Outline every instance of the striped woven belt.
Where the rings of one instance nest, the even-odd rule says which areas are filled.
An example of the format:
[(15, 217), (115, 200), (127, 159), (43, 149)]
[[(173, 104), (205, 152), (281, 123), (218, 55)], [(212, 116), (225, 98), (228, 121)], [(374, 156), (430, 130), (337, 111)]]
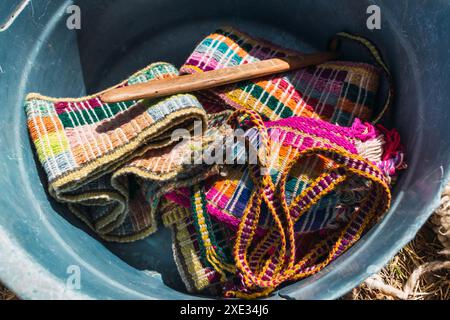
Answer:
[[(245, 298), (265, 297), (283, 283), (304, 278), (321, 270), (356, 242), (366, 230), (386, 212), (390, 204), (390, 186), (399, 169), (404, 168), (404, 156), (398, 133), (367, 122), (380, 120), (392, 103), (393, 91), (391, 86), (385, 104), (377, 110), (375, 103), (382, 72), (391, 83), (389, 70), (374, 45), (365, 39), (341, 32), (335, 39), (352, 39), (369, 49), (377, 65), (338, 61), (195, 93), (172, 96), (164, 99), (132, 101), (110, 104), (101, 101), (100, 93), (77, 99), (47, 97), (31, 93), (26, 100), (26, 111), (29, 131), (39, 160), (47, 175), (49, 194), (57, 200), (67, 204), (70, 210), (107, 241), (129, 242), (143, 238), (156, 230), (156, 215), (160, 213), (164, 226), (172, 228), (174, 257), (187, 290)], [(208, 71), (296, 53), (228, 27), (217, 30), (201, 41), (179, 71), (168, 63), (155, 63), (136, 73), (115, 87), (125, 86), (185, 74)], [(246, 162), (242, 165), (204, 164), (203, 153), (214, 148), (218, 138), (226, 137), (232, 128), (247, 130), (244, 138), (256, 152), (256, 163)], [(203, 129), (201, 136), (185, 143), (173, 138), (177, 130), (193, 133), (198, 125)], [(232, 153), (236, 161), (247, 146), (237, 143)], [(185, 162), (199, 152), (199, 162)], [(330, 48), (336, 48), (339, 41), (332, 41)]]
[[(26, 111), (29, 131), (36, 150), (37, 156), (47, 175), (49, 192), (58, 201), (67, 203), (71, 211), (106, 240), (123, 242), (137, 240), (153, 232), (156, 228), (152, 204), (145, 200), (145, 196), (139, 188), (137, 178), (155, 181), (166, 181), (176, 178), (182, 171), (176, 163), (165, 163), (164, 170), (152, 161), (158, 153), (160, 158), (171, 151), (173, 142), (171, 136), (173, 131), (180, 128), (191, 130), (197, 120), (206, 128), (207, 118), (205, 110), (194, 96), (186, 94), (150, 101), (130, 101), (121, 103), (107, 104), (101, 101), (98, 94), (77, 99), (44, 97), (38, 94), (29, 94), (26, 100)], [(172, 65), (165, 63), (155, 63), (137, 73), (117, 86), (123, 86), (155, 79), (178, 76), (178, 72)], [(186, 176), (186, 167), (183, 172)]]

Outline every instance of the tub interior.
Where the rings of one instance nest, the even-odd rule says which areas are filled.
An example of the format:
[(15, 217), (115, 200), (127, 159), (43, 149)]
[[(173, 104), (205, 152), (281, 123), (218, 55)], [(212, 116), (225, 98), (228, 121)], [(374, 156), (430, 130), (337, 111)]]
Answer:
[[(419, 5), (405, 5), (406, 1), (382, 3), (383, 30), (371, 31), (366, 28), (366, 10), (372, 1), (340, 1), (336, 4), (325, 1), (304, 0), (300, 1), (234, 0), (211, 1), (157, 0), (80, 0), (76, 1), (49, 1), (46, 6), (27, 9), (15, 27), (17, 32), (25, 32), (28, 28), (31, 39), (22, 44), (23, 63), (16, 66), (20, 69), (17, 89), (11, 88), (10, 98), (16, 108), (5, 116), (15, 137), (5, 137), (13, 161), (8, 164), (19, 169), (2, 183), (10, 188), (20, 185), (21, 192), (10, 192), (14, 205), (4, 204), (14, 216), (1, 213), (1, 222), (14, 237), (14, 241), (59, 281), (64, 283), (68, 277), (68, 266), (75, 265), (81, 268), (81, 292), (96, 298), (168, 298), (179, 299), (193, 297), (185, 293), (172, 256), (170, 231), (162, 228), (155, 235), (131, 244), (104, 243), (61, 205), (52, 201), (44, 191), (45, 178), (32, 153), (21, 104), (26, 93), (35, 92), (57, 97), (80, 96), (97, 92), (115, 84), (152, 62), (167, 61), (179, 67), (200, 40), (219, 26), (229, 25), (284, 46), (306, 52), (324, 50), (330, 37), (339, 31), (347, 30), (369, 37), (378, 45), (393, 73), (397, 95), (391, 123), (399, 129), (408, 151), (420, 150), (420, 154), (408, 152), (409, 169), (400, 178), (394, 190), (393, 210), (353, 248), (319, 274), (283, 289), (274, 298), (335, 298), (349, 290), (370, 274), (377, 271), (403, 245), (410, 239), (425, 220), (448, 168), (444, 159), (449, 150), (444, 132), (435, 132), (424, 124), (432, 123), (439, 128), (449, 116), (449, 111), (435, 106), (425, 110), (427, 91), (423, 84), (428, 71), (420, 68), (421, 63), (442, 60), (442, 51), (430, 52), (426, 57), (417, 50), (424, 45), (401, 30), (411, 23), (419, 35), (430, 31), (427, 26), (417, 27), (408, 15), (419, 11)], [(73, 3), (81, 8), (81, 30), (70, 30), (66, 27), (67, 7)], [(343, 46), (343, 59), (355, 61), (370, 61), (369, 55), (357, 46)], [(439, 20), (442, 11), (437, 10), (434, 19)], [(29, 296), (38, 295), (41, 287)], [(438, 142), (444, 148), (436, 149)], [(444, 96), (443, 88), (437, 91)]]

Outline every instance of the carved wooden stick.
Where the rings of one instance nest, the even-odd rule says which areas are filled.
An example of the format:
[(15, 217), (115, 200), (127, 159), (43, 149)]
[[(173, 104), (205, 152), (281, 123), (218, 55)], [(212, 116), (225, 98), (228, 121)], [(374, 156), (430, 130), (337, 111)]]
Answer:
[(193, 74), (170, 78), (151, 81), (144, 83), (108, 90), (101, 95), (101, 100), (107, 103), (112, 103), (133, 100), (156, 98), (176, 94), (192, 92), (221, 86), (247, 80), (266, 76), (298, 69), (308, 66), (320, 64), (336, 58), (336, 54), (329, 52), (286, 57), (287, 58), (275, 58), (237, 66)]

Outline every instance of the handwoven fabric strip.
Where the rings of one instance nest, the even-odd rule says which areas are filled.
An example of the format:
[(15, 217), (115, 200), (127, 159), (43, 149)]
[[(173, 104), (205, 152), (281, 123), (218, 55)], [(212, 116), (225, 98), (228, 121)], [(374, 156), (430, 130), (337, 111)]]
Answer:
[[(341, 254), (358, 239), (375, 217), (383, 214), (389, 205), (390, 193), (383, 172), (372, 163), (358, 155), (357, 141), (370, 141), (373, 127), (369, 124), (357, 123), (349, 129), (336, 126), (315, 119), (295, 117), (265, 124), (259, 121), (260, 126), (266, 126), (268, 133), (269, 153), (280, 153), (277, 144), (288, 144), (300, 150), (284, 160), (278, 187), (271, 174), (260, 177), (265, 181), (262, 190), (260, 185), (254, 185), (255, 181), (260, 179), (255, 172), (251, 172), (253, 186), (238, 225), (237, 238), (234, 250), (234, 261), (244, 282), (228, 290), (227, 295), (248, 298), (253, 298), (267, 295), (283, 282), (304, 277), (315, 273)], [(317, 242), (309, 252), (301, 256), (297, 256), (298, 236), (303, 235), (304, 231), (296, 237), (293, 233), (298, 222), (303, 216), (312, 215), (308, 210), (340, 186), (355, 178), (350, 187), (357, 185), (367, 192), (359, 204), (350, 208), (351, 213), (336, 232), (326, 236), (325, 240)], [(288, 177), (302, 158), (308, 158), (308, 154), (320, 156), (327, 163), (310, 180), (310, 184), (288, 202), (287, 195)], [(207, 227), (197, 230), (199, 251), (205, 263), (209, 263), (222, 277), (227, 274), (228, 268), (221, 253), (222, 249), (221, 244), (213, 241), (211, 237), (214, 233)], [(267, 232), (257, 238), (255, 226), (261, 226), (261, 220), (265, 220), (261, 212), (263, 198), (275, 205), (271, 214), (282, 215), (287, 209), (288, 215), (281, 219), (291, 219), (294, 223), (291, 230), (285, 223), (280, 225), (280, 231), (272, 220), (268, 225)], [(194, 215), (194, 226), (196, 214), (206, 211), (206, 201), (201, 194), (192, 198), (191, 205)], [(272, 134), (273, 129), (289, 133), (295, 132), (301, 140), (288, 139), (289, 135)], [(213, 250), (214, 255), (206, 255), (206, 261), (202, 250), (209, 248)], [(292, 237), (286, 242), (286, 232), (292, 232)], [(216, 216), (218, 220), (227, 223), (226, 219)], [(286, 250), (295, 250), (288, 255)], [(282, 140), (273, 139), (283, 136)], [(235, 242), (230, 239), (226, 244)], [(290, 263), (286, 265), (288, 256)]]
[[(243, 281), (243, 289), (231, 289), (225, 295), (230, 296), (252, 298), (266, 296), (281, 284), (287, 281), (300, 279), (318, 272), (348, 249), (377, 217), (384, 215), (390, 205), (391, 196), (387, 180), (382, 171), (373, 163), (353, 152), (344, 141), (337, 141), (341, 138), (349, 137), (362, 139), (370, 130), (350, 132), (338, 138), (330, 135), (331, 125), (326, 126), (322, 123), (313, 124), (314, 119), (307, 119), (307, 124), (295, 118), (281, 120), (283, 126), (291, 127), (307, 134), (315, 136), (315, 140), (325, 139), (321, 143), (304, 145), (301, 152), (287, 161), (281, 176), (279, 192), (270, 175), (264, 174), (271, 165), (262, 158), (258, 165), (250, 165), (254, 187), (238, 228), (233, 254), (239, 275)], [(359, 206), (354, 207), (349, 221), (345, 224), (337, 237), (327, 238), (316, 246), (304, 257), (298, 260), (296, 254), (295, 222), (321, 199), (339, 186), (345, 183), (352, 174), (360, 177), (360, 186), (368, 188), (368, 193)], [(313, 156), (318, 156), (329, 160), (330, 164), (290, 205), (286, 202), (286, 182), (291, 171), (301, 158), (307, 158)], [(241, 114), (247, 117), (246, 123), (258, 129), (262, 140), (262, 145), (266, 147), (263, 153), (270, 157), (272, 143), (268, 129), (271, 124), (264, 124), (259, 114), (252, 110), (242, 110), (233, 114), (232, 121), (238, 120)], [(256, 228), (261, 218), (261, 209), (263, 204), (267, 205), (274, 222), (269, 232), (260, 240), (256, 238)], [(349, 128), (336, 127), (336, 131)]]
[[(173, 245), (173, 253), (176, 264), (184, 284), (189, 292), (194, 293), (200, 293), (217, 296), (222, 294), (222, 287), (226, 281), (230, 281), (231, 277), (225, 278), (209, 264), (204, 254), (205, 250), (204, 244), (201, 240), (202, 235), (197, 232), (196, 221), (191, 210), (180, 206), (170, 201), (162, 200), (159, 211), (166, 226), (171, 228), (172, 232)], [(223, 232), (223, 227), (214, 221), (211, 230), (216, 236)], [(230, 238), (223, 237), (219, 244), (222, 248), (227, 248)]]
[[(382, 160), (384, 139), (383, 134), (367, 123), (363, 124), (358, 120), (349, 128), (333, 125), (318, 119), (293, 117), (291, 118), (266, 123), (271, 141), (271, 157), (269, 161), (270, 176), (275, 186), (279, 187), (281, 174), (285, 169), (286, 164), (306, 148), (325, 146), (336, 149), (341, 149), (354, 154), (358, 154), (383, 167), (384, 163)], [(225, 175), (213, 177), (203, 182), (208, 213), (233, 229), (237, 229), (254, 187), (248, 166), (236, 166), (224, 167)], [(297, 221), (295, 227), (295, 231), (303, 234), (328, 229), (335, 229), (347, 220), (353, 209), (367, 194), (367, 188), (361, 187), (357, 177), (350, 176), (344, 188), (337, 188), (325, 196), (312, 208)], [(288, 204), (305, 189), (326, 170), (331, 166), (332, 162), (322, 157), (313, 157), (300, 160), (291, 171), (286, 183), (286, 197)], [(264, 234), (267, 229), (273, 222), (267, 212), (267, 208), (263, 207), (259, 224), (258, 234)], [(178, 190), (175, 194), (171, 193), (166, 196), (181, 205), (187, 206), (186, 197), (187, 190)], [(246, 132), (249, 141), (254, 144), (258, 143), (258, 131), (251, 129)], [(241, 145), (236, 150), (237, 155), (245, 147)], [(386, 180), (390, 175), (386, 174)]]
[(207, 153), (209, 149), (215, 148), (215, 144), (221, 145), (224, 137), (231, 133), (231, 127), (225, 123), (232, 112), (224, 111), (207, 115), (207, 123), (205, 128), (202, 121), (197, 122), (192, 130), (189, 128), (184, 128), (172, 131), (171, 140), (177, 143), (159, 148), (148, 148), (144, 154), (128, 162), (121, 170), (121, 174), (125, 172), (132, 173), (148, 178), (152, 181), (167, 181), (176, 177), (179, 181), (184, 175), (191, 176), (194, 167), (200, 168), (200, 172), (205, 169), (205, 162), (203, 157)]
[[(361, 220), (355, 221), (355, 210), (369, 194), (370, 186), (359, 176), (348, 172), (345, 184), (339, 185), (316, 200), (310, 209), (300, 214), (304, 206), (298, 198), (301, 193), (310, 188), (312, 183), (324, 173), (334, 167), (335, 162), (324, 157), (300, 159), (289, 171), (288, 177), (284, 182), (284, 187), (281, 191), (281, 174), (285, 173), (287, 164), (297, 158), (303, 150), (319, 147), (323, 147), (361, 155), (372, 161), (384, 175), (383, 179), (388, 180), (389, 172), (382, 171), (384, 155), (386, 155), (383, 149), (384, 135), (371, 125), (358, 120), (349, 128), (338, 127), (316, 119), (292, 118), (266, 123), (272, 145), (270, 149), (273, 156), (270, 160), (271, 179), (277, 187), (274, 194), (284, 193), (288, 205), (292, 205), (292, 214), (295, 219), (296, 259), (307, 261), (297, 275), (311, 274), (320, 268), (313, 265), (327, 258), (327, 255), (336, 241), (338, 235), (344, 226), (351, 224), (356, 231), (366, 226)], [(205, 196), (204, 207), (198, 205), (196, 198), (189, 199), (190, 190), (186, 188), (177, 190), (166, 195), (168, 199), (179, 204), (171, 220), (186, 219), (195, 226), (195, 216), (200, 211), (207, 211), (212, 216), (211, 220), (220, 222), (222, 230), (237, 230), (241, 224), (245, 209), (249, 206), (250, 198), (255, 187), (247, 166), (226, 166), (224, 175), (212, 177), (204, 186)], [(191, 273), (184, 269), (179, 271), (190, 279), (199, 279), (204, 272), (197, 273), (192, 271), (206, 268), (210, 273), (215, 269), (215, 291), (219, 282), (230, 294), (242, 297), (250, 297), (268, 294), (272, 289), (263, 292), (236, 284), (232, 279), (234, 274), (228, 271), (220, 254), (212, 255), (216, 258), (211, 265), (211, 256), (205, 256), (204, 252), (208, 247), (215, 251), (221, 250), (221, 244), (211, 244), (210, 237), (217, 234), (206, 227), (197, 231), (197, 252), (196, 256), (202, 268), (196, 269), (190, 263)], [(279, 245), (276, 233), (267, 233), (273, 226), (273, 220), (267, 212), (267, 208), (263, 205), (255, 240), (256, 247), (250, 256), (251, 266), (258, 265), (263, 258), (278, 250)], [(250, 143), (256, 144), (260, 141), (254, 138), (259, 131), (249, 130), (246, 134)], [(299, 240), (310, 234), (308, 242), (309, 250), (304, 251), (306, 245)], [(358, 236), (351, 233), (347, 238), (349, 243), (355, 242)], [(174, 250), (179, 266), (183, 266), (183, 258)], [(234, 237), (229, 237), (225, 244), (234, 243)], [(194, 219), (189, 215), (191, 206), (194, 210)], [(238, 146), (235, 155), (244, 147)], [(310, 252), (315, 252), (314, 257), (310, 256)], [(391, 150), (394, 155), (399, 150)], [(334, 257), (346, 250), (342, 249)], [(328, 240), (323, 244), (323, 238)], [(227, 184), (226, 188), (221, 183)]]
[[(145, 157), (147, 150), (161, 150), (168, 151), (173, 143), (171, 136), (172, 132), (177, 129), (193, 130), (195, 122), (199, 122), (206, 128), (207, 118), (205, 110), (194, 96), (187, 94), (172, 96), (164, 99), (133, 101), (111, 104), (103, 103), (98, 94), (78, 99), (45, 97), (38, 94), (29, 94), (26, 100), (26, 111), (29, 129), (39, 160), (47, 174), (50, 194), (58, 201), (67, 203), (72, 211), (105, 239), (115, 241), (132, 241), (143, 237), (155, 230), (154, 219), (151, 215), (150, 204), (146, 202), (136, 180), (122, 179), (125, 168), (134, 158)], [(165, 63), (155, 63), (138, 72), (116, 87), (177, 76), (178, 72), (172, 65)], [(134, 173), (144, 179), (156, 178), (153, 171), (149, 170), (149, 177), (143, 174), (145, 170)]]
[[(294, 71), (254, 80), (247, 81), (204, 92), (203, 95), (215, 97), (221, 101), (224, 107), (242, 108), (247, 107), (259, 112), (265, 120), (276, 120), (293, 116), (319, 117), (332, 123), (348, 126), (352, 124), (356, 117), (364, 121), (369, 121), (372, 114), (379, 83), (379, 70), (370, 64), (334, 61)], [(294, 55), (298, 53), (252, 37), (235, 29), (228, 27), (218, 30), (201, 41), (179, 72), (188, 74), (213, 70), (249, 63), (270, 58)]]

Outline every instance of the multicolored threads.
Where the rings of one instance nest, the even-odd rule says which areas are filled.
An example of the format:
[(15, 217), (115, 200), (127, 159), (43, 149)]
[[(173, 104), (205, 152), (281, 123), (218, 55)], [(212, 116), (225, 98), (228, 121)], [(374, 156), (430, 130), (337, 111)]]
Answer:
[[(140, 158), (144, 162), (147, 150), (169, 150), (171, 143), (170, 136), (172, 130), (181, 127), (192, 128), (194, 122), (199, 121), (206, 126), (207, 116), (202, 106), (193, 95), (179, 95), (155, 101), (134, 101), (112, 104), (102, 103), (98, 94), (78, 99), (59, 99), (46, 97), (36, 94), (29, 94), (25, 106), (30, 134), (37, 151), (37, 155), (48, 176), (50, 194), (57, 200), (68, 204), (72, 211), (105, 239), (115, 241), (132, 241), (146, 236), (155, 230), (154, 219), (151, 207), (139, 191), (130, 198), (130, 180), (123, 178), (131, 171), (130, 166)], [(165, 63), (156, 63), (140, 71), (118, 86), (123, 86), (154, 79), (178, 76), (178, 72), (172, 65)], [(140, 110), (140, 113), (126, 111), (134, 105), (134, 110)], [(146, 178), (142, 172), (134, 172), (136, 176)], [(155, 173), (147, 169), (148, 174)], [(151, 177), (157, 179), (156, 174)]]
[[(338, 39), (348, 39), (358, 42), (368, 49), (378, 67), (363, 63), (335, 61), (290, 72), (196, 93), (178, 95), (160, 99), (107, 104), (102, 102), (99, 94), (77, 99), (54, 99), (35, 94), (28, 95), (25, 106), (29, 131), (39, 160), (48, 177), (50, 195), (63, 204), (106, 240), (122, 242), (138, 240), (154, 232), (159, 221), (172, 230), (173, 257), (188, 292), (249, 299), (267, 296), (286, 282), (299, 280), (319, 272), (352, 246), (390, 208), (391, 187), (399, 171), (406, 168), (405, 155), (398, 132), (369, 122), (377, 122), (393, 102), (393, 90), (391, 86), (385, 105), (378, 109), (375, 105), (381, 74), (392, 84), (390, 71), (375, 46), (367, 39), (340, 32), (330, 46), (335, 49)], [(185, 74), (208, 71), (270, 58), (297, 54), (231, 28), (221, 28), (201, 41), (179, 72), (174, 66), (163, 62), (150, 65), (115, 87), (124, 86)], [(207, 155), (225, 152), (230, 163), (210, 163)], [(173, 134), (180, 129), (194, 134), (200, 122), (202, 133), (186, 140)], [(241, 130), (243, 139), (221, 146), (234, 129)]]
[[(379, 83), (379, 73), (376, 67), (368, 64), (335, 61), (275, 76), (240, 83), (223, 88), (206, 92), (202, 95), (218, 97), (224, 105), (239, 108), (245, 107), (253, 109), (259, 112), (265, 120), (276, 120), (293, 116), (319, 117), (333, 123), (348, 126), (357, 118), (368, 122), (373, 112), (374, 102)], [(205, 38), (197, 47), (180, 70), (183, 73), (194, 73), (218, 69), (271, 58), (286, 56), (297, 53), (290, 50), (278, 47), (259, 39), (254, 38), (233, 28), (227, 27), (218, 30)]]

